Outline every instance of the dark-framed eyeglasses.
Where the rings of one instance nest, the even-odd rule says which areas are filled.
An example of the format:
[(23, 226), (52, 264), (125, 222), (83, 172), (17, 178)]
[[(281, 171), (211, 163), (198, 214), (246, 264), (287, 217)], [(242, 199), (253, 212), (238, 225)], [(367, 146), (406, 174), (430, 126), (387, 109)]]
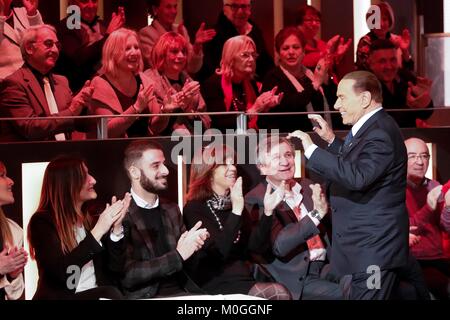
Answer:
[(411, 161), (418, 161), (420, 159), (422, 161), (428, 161), (430, 159), (430, 155), (426, 153), (422, 153), (424, 154), (408, 154), (408, 160)]
[(50, 39), (46, 39), (48, 40), (40, 41), (34, 41), (34, 43), (41, 43), (48, 49), (50, 49), (54, 47), (52, 46), (56, 46), (58, 50), (61, 50), (61, 43), (58, 41), (54, 41)]
[(237, 12), (240, 9), (247, 11), (251, 9), (251, 4), (236, 4), (232, 3), (230, 4), (226, 4), (223, 6), (228, 6), (233, 12)]

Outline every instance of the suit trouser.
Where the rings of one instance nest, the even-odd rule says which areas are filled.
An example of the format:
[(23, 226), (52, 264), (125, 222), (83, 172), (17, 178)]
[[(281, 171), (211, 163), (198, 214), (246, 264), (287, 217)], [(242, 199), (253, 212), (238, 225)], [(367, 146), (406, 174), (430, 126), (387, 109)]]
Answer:
[(310, 262), (308, 272), (306, 277), (304, 281), (302, 294), (300, 298), (302, 300), (339, 300), (343, 299), (343, 291), (339, 283), (332, 282), (325, 279), (321, 278), (321, 270), (325, 263), (317, 261), (312, 261), (314, 262)]
[(354, 300), (388, 300), (391, 296), (394, 288), (397, 283), (397, 275), (395, 271), (390, 269), (382, 270), (377, 274), (365, 273), (367, 272), (356, 273), (351, 275), (350, 290), (350, 294), (349, 299)]
[(73, 296), (73, 300), (97, 300), (101, 298), (116, 300), (124, 299), (124, 296), (122, 294), (116, 287), (112, 286), (100, 286), (95, 288), (84, 291), (77, 293)]

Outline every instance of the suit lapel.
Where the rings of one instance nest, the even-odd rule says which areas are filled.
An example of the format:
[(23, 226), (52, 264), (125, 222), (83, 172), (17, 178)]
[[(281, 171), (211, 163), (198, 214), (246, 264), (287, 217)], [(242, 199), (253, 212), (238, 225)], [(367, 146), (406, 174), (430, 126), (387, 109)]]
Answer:
[(44, 92), (38, 81), (29, 68), (23, 68), (22, 71), (24, 80), (26, 81), (29, 88), (32, 93), (41, 106), (43, 111), (45, 115), (50, 115), (50, 112)]
[(7, 38), (13, 43), (18, 46), (20, 46), (20, 42), (18, 36), (18, 35), (14, 29), (7, 23), (4, 23), (4, 29), (3, 33), (6, 38)]
[(356, 135), (348, 146), (342, 150), (342, 156), (345, 157), (349, 154), (354, 147), (361, 141), (364, 134), (379, 118), (384, 116), (385, 114), (384, 108), (370, 117), (358, 131)]

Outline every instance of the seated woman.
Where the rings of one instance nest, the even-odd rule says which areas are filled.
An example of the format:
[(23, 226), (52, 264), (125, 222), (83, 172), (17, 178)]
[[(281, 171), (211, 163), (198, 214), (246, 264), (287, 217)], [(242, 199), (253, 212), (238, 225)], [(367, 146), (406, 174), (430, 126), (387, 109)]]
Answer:
[(30, 256), (36, 260), (39, 273), (38, 287), (33, 299), (74, 299), (81, 300), (105, 298), (114, 299), (119, 299), (123, 297), (114, 285), (113, 276), (120, 275), (123, 270), (124, 256), (124, 246), (122, 221), (126, 214), (131, 198), (130, 194), (126, 194), (123, 200), (117, 200), (113, 197), (111, 205), (107, 205), (105, 209), (99, 216), (97, 222), (93, 223), (92, 218), (84, 209), (84, 203), (97, 197), (94, 187), (96, 181), (89, 173), (86, 165), (83, 160), (76, 158), (62, 157), (50, 162), (45, 171), (39, 206), (35, 214), (31, 217), (28, 228), (28, 239), (30, 246)]
[[(316, 37), (318, 36), (321, 24), (321, 13), (315, 7), (308, 5), (302, 5), (297, 15), (297, 25), (303, 36), (305, 41), (304, 50), (305, 56), (302, 63), (309, 69), (314, 70), (321, 59), (327, 56), (332, 56), (332, 63), (330, 71), (334, 70), (350, 47), (352, 40), (348, 39), (344, 44), (344, 38), (338, 35), (336, 35), (326, 42)], [(337, 85), (339, 79), (333, 79)]]
[(265, 206), (265, 212), (258, 222), (258, 217), (251, 218), (244, 208), (244, 200), (242, 192), (242, 177), (237, 178), (237, 171), (234, 165), (234, 152), (224, 145), (213, 147), (207, 147), (194, 157), (191, 167), (190, 186), (186, 204), (183, 210), (183, 216), (187, 229), (193, 227), (198, 221), (202, 221), (202, 226), (208, 230), (210, 238), (206, 240), (204, 246), (193, 256), (195, 263), (191, 265), (193, 278), (204, 291), (210, 294), (246, 294), (276, 300), (289, 299), (290, 295), (285, 287), (276, 283), (262, 283), (256, 282), (249, 266), (250, 253), (263, 254), (271, 247), (269, 242), (272, 223), (272, 211), (282, 199), (278, 191), (271, 194), (269, 190), (264, 200)]
[[(161, 113), (185, 113), (206, 112), (206, 107), (205, 102), (200, 93), (200, 84), (190, 78), (187, 72), (188, 43), (184, 37), (175, 32), (167, 32), (159, 38), (152, 51), (151, 58), (151, 62), (154, 68), (146, 70), (144, 74), (150, 78)], [(153, 129), (160, 135), (171, 135), (174, 130), (182, 130), (193, 134), (194, 122), (196, 119), (201, 121), (207, 129), (210, 125), (210, 118), (207, 116), (194, 115), (187, 117), (155, 117), (152, 122)]]
[[(153, 89), (148, 80), (142, 73), (143, 63), (137, 35), (134, 31), (122, 28), (110, 34), (103, 47), (102, 66), (98, 76), (94, 77), (91, 84), (94, 88), (91, 104), (90, 113), (96, 115), (137, 115), (132, 117), (122, 117), (108, 118), (108, 137), (112, 138), (125, 137), (137, 137), (148, 136), (152, 134), (152, 130), (150, 126), (151, 120), (147, 117), (138, 117), (142, 113), (155, 113), (160, 112), (153, 96)], [(94, 127), (87, 136), (94, 139), (97, 135)]]
[[(233, 37), (227, 40), (224, 45), (219, 70), (202, 85), (201, 90), (206, 102), (209, 112), (243, 111), (249, 113), (255, 113), (266, 112), (272, 107), (278, 104), (282, 97), (282, 94), (276, 94), (277, 88), (274, 87), (258, 96), (259, 92), (258, 86), (254, 79), (256, 67), (256, 60), (257, 56), (255, 43), (250, 37), (241, 35)], [(225, 133), (226, 129), (236, 129), (236, 115), (229, 116), (225, 115), (212, 116), (212, 127), (220, 130)], [(257, 115), (250, 115), (249, 120), (248, 127), (257, 129)]]
[(14, 197), (12, 191), (12, 187), (14, 183), (8, 176), (4, 164), (0, 161), (0, 300), (15, 300), (20, 298), (24, 290), (23, 270), (27, 262), (28, 255), (23, 248), (23, 232), (19, 225), (10, 219), (6, 218), (1, 206), (14, 203)]
[[(295, 27), (288, 27), (283, 29), (276, 35), (275, 42), (275, 49), (279, 56), (279, 66), (268, 73), (264, 80), (262, 88), (263, 91), (276, 87), (285, 94), (279, 105), (271, 108), (269, 112), (293, 112), (320, 111), (325, 110), (329, 111), (328, 105), (323, 97), (323, 91), (321, 86), (327, 75), (327, 67), (323, 61), (319, 62), (324, 66), (314, 73), (305, 67), (302, 63), (304, 55), (301, 32)], [(258, 116), (258, 128), (275, 129), (285, 132), (290, 132), (299, 129), (303, 131), (310, 131), (312, 127), (311, 123), (306, 115), (293, 115), (277, 116)], [(330, 117), (330, 114), (325, 114), (324, 118)]]

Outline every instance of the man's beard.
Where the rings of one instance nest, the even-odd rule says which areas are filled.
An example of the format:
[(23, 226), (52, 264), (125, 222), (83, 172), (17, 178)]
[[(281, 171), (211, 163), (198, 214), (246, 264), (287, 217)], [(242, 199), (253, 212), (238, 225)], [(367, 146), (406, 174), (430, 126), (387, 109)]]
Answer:
[(159, 191), (163, 191), (167, 189), (167, 184), (164, 186), (162, 186), (158, 185), (149, 179), (141, 169), (140, 183), (141, 187), (149, 193), (158, 194)]

